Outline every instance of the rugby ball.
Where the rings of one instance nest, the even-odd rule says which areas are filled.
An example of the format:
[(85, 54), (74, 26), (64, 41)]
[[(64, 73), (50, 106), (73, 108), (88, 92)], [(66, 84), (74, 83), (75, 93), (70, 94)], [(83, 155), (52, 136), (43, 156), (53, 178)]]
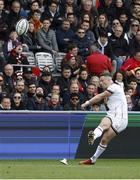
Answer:
[(22, 19), (18, 21), (16, 25), (16, 31), (19, 36), (27, 33), (29, 27), (29, 23), (26, 19)]

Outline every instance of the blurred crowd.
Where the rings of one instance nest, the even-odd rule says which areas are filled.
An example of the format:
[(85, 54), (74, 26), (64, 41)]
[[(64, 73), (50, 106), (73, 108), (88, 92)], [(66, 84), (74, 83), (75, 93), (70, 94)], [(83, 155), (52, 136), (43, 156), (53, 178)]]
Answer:
[[(121, 85), (125, 92), (129, 111), (140, 111), (140, 0), (0, 0), (0, 110), (50, 110), (54, 111), (69, 110), (82, 110), (81, 105), (84, 101), (88, 100), (103, 91), (100, 86), (99, 79), (101, 73), (109, 73), (115, 82)], [(34, 54), (41, 52), (49, 53), (52, 57), (56, 57), (60, 52), (65, 54), (61, 61), (61, 71), (57, 72), (46, 65), (42, 69), (37, 65), (32, 67), (29, 62), (25, 52), (31, 52)], [(15, 28), (18, 21), (25, 17), (29, 23), (29, 28), (26, 34), (18, 35)], [(93, 111), (106, 111), (106, 98), (103, 102), (89, 106), (84, 110)]]

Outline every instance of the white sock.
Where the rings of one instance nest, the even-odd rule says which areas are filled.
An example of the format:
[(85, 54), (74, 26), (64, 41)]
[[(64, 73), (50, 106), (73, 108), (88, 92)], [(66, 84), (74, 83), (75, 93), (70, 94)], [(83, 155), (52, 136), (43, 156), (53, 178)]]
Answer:
[(99, 145), (96, 150), (95, 154), (89, 159), (91, 159), (93, 163), (95, 163), (99, 156), (106, 150), (107, 146), (108, 145), (104, 145), (100, 144)]
[(103, 131), (102, 127), (98, 126), (94, 131), (94, 140), (101, 136), (103, 132)]

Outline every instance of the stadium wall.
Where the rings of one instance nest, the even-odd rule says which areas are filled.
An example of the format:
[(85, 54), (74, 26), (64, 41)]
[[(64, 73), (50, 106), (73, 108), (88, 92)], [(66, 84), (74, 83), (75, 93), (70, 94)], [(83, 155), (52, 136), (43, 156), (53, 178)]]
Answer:
[[(65, 112), (29, 112), (18, 112), (20, 111), (12, 112), (0, 112), (0, 159), (57, 159), (66, 158), (70, 159), (79, 158), (86, 158), (91, 156), (95, 150), (99, 141), (99, 140), (96, 141), (94, 146), (89, 146), (87, 142), (87, 132), (92, 129), (96, 127), (105, 113), (81, 112), (71, 112), (73, 111)], [(140, 158), (140, 147), (139, 143), (140, 131), (140, 113), (135, 113), (131, 112), (133, 113), (129, 113), (129, 123), (127, 129), (114, 139), (110, 144), (107, 150), (103, 155), (102, 158)]]

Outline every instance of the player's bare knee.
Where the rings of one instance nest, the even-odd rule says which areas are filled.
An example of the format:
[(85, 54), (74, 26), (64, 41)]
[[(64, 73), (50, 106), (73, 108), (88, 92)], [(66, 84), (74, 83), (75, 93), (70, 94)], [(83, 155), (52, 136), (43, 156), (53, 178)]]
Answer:
[(101, 144), (103, 145), (107, 145), (108, 144), (108, 140), (107, 137), (103, 137), (101, 140)]
[(98, 126), (101, 126), (102, 127), (104, 131), (109, 129), (110, 128), (110, 124), (105, 122), (103, 122)]

